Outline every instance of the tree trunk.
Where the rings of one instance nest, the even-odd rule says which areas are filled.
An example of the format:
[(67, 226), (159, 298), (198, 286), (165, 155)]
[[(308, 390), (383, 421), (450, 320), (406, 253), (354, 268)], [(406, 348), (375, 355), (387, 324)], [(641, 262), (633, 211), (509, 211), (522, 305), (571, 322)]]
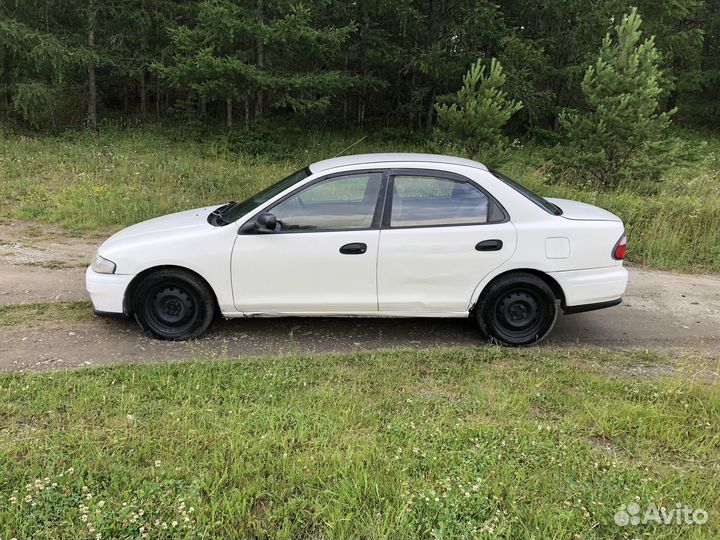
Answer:
[[(413, 132), (414, 124), (414, 120), (415, 120), (413, 107), (409, 105), (408, 110), (408, 130)], [(416, 71), (411, 67), (412, 76), (411, 77), (410, 92), (407, 93), (411, 96), (414, 94), (416, 87)]]
[(232, 98), (227, 96), (226, 101), (226, 124), (227, 128), (232, 128), (233, 122), (233, 116), (232, 118), (233, 111), (233, 107)]
[[(260, 71), (262, 71), (264, 67), (264, 56), (265, 52), (264, 47), (264, 38), (262, 28), (256, 36), (256, 64)], [(262, 118), (263, 114), (263, 92), (262, 88), (257, 90), (255, 105), (255, 118)], [(263, 0), (257, 0), (258, 18), (258, 22), (262, 27), (264, 15), (263, 11), (264, 9)]]
[[(348, 106), (349, 94), (347, 90), (344, 92), (343, 111), (343, 127), (345, 130), (348, 126)], [(347, 50), (346, 50), (344, 58), (344, 65), (343, 70), (346, 77), (348, 76), (348, 70), (349, 54)]]
[[(88, 82), (89, 98), (87, 116), (88, 127), (93, 131), (97, 132), (97, 102), (96, 79), (95, 66), (94, 59), (91, 59), (88, 65)], [(88, 46), (91, 53), (95, 52), (95, 37), (96, 15), (94, 0), (89, 0), (88, 5)]]
[(147, 114), (147, 87), (146, 82), (145, 63), (144, 58), (140, 70), (140, 110), (142, 118), (146, 118)]
[(244, 117), (245, 129), (249, 129), (250, 117), (250, 92), (249, 88), (246, 92), (244, 102)]
[[(140, 108), (141, 116), (144, 120), (147, 115), (147, 104), (148, 98), (147, 94), (146, 73), (147, 64), (146, 60), (148, 47), (147, 32), (147, 27), (143, 22), (141, 46), (143, 54), (142, 56), (140, 68)], [(145, 21), (145, 16), (146, 10), (145, 1), (141, 0), (141, 13), (143, 17), (143, 21)]]
[(158, 78), (156, 82), (156, 98), (155, 102), (156, 116), (157, 119), (160, 119), (161, 109), (161, 100), (160, 83), (160, 79)]
[(368, 39), (370, 18), (367, 10), (367, 6), (363, 4), (363, 28), (361, 32), (362, 48), (362, 66), (361, 70), (363, 83), (358, 105), (358, 127), (363, 128), (366, 110), (367, 74), (368, 76)]
[(427, 111), (426, 124), (426, 129), (429, 133), (432, 129), (434, 109), (434, 105), (436, 93), (434, 87), (433, 88), (430, 95), (430, 100), (429, 107)]
[(201, 94), (199, 104), (199, 113), (201, 118), (204, 120), (207, 114), (207, 100), (205, 96)]

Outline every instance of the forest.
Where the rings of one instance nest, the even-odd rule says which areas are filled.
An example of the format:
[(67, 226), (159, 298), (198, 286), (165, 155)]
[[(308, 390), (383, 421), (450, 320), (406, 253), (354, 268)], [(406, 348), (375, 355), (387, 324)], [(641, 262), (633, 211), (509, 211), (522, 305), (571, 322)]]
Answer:
[(262, 119), (293, 120), (313, 127), (356, 128), (394, 127), (414, 131), (431, 131), (436, 119), (435, 105), (457, 90), (467, 67), (479, 58), (496, 58), (506, 73), (505, 92), (523, 105), (506, 128), (513, 134), (553, 139), (559, 130), (562, 111), (583, 106), (582, 78), (606, 36), (634, 6), (643, 18), (643, 36), (654, 36), (662, 72), (661, 109), (679, 108), (675, 120), (692, 125), (716, 125), (720, 106), (720, 8), (719, 0), (606, 0), (594, 2), (583, 0), (499, 0), (303, 0), (0, 0), (0, 113), (4, 122), (46, 131), (81, 126), (95, 130), (104, 119), (122, 117), (204, 125), (223, 124), (229, 127), (248, 127)]
[(631, 240), (629, 259), (652, 267), (690, 271), (720, 270), (720, 5), (720, 0), (558, 1), (412, 0), (200, 0), (0, 0), (0, 218), (56, 223), (76, 232), (111, 230), (169, 212), (246, 197), (311, 162), (345, 152), (416, 151), (466, 156), (498, 168), (542, 195), (575, 199), (605, 207), (623, 218)]

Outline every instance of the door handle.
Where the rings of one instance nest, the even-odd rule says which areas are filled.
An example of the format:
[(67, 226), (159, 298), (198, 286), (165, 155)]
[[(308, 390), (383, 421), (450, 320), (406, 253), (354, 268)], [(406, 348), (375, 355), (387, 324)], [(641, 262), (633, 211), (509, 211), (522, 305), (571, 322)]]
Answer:
[(498, 239), (493, 239), (489, 240), (482, 241), (476, 244), (475, 249), (478, 251), (497, 251), (501, 250), (503, 246), (503, 242)]
[(367, 245), (364, 243), (349, 243), (342, 246), (339, 250), (341, 254), (364, 254), (367, 250)]

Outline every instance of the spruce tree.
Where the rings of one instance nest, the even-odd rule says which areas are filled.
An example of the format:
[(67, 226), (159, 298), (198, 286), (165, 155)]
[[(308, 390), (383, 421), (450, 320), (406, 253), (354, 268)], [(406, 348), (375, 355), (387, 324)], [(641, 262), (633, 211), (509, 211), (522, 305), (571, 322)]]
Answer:
[(679, 154), (678, 141), (666, 134), (676, 109), (659, 113), (662, 91), (663, 74), (659, 66), (659, 55), (652, 36), (641, 42), (641, 18), (635, 7), (616, 28), (616, 40), (611, 39), (609, 32), (604, 39), (597, 61), (587, 69), (582, 82), (582, 90), (587, 106), (587, 110), (567, 112), (560, 117), (571, 149), (558, 158), (559, 163), (577, 180), (593, 180), (605, 187), (613, 187), (628, 179), (639, 180), (657, 177)]
[(490, 63), (490, 70), (486, 73), (486, 66), (481, 58), (473, 64), (463, 78), (463, 86), (456, 94), (452, 104), (442, 103), (436, 105), (438, 125), (435, 131), (435, 139), (444, 145), (457, 145), (473, 157), (483, 152), (483, 159), (495, 159), (506, 145), (506, 140), (501, 131), (513, 114), (522, 108), (522, 103), (508, 99), (507, 94), (502, 88), (506, 80), (501, 64), (493, 58)]

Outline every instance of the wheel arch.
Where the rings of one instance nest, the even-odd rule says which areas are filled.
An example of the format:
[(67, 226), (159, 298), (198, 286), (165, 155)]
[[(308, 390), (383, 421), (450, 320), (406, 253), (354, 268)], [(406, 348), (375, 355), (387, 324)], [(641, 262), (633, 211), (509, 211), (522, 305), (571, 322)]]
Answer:
[(527, 273), (535, 276), (543, 280), (551, 289), (556, 298), (560, 300), (563, 310), (566, 305), (565, 295), (563, 290), (559, 283), (550, 275), (543, 271), (531, 268), (514, 268), (502, 272), (494, 276), (483, 285), (478, 295), (471, 304), (470, 313), (474, 312), (475, 309), (482, 299), (484, 295), (493, 283), (502, 278), (511, 274), (518, 273)]
[(123, 314), (130, 317), (133, 313), (132, 304), (132, 300), (136, 290), (139, 285), (146, 277), (159, 270), (178, 270), (190, 273), (194, 275), (204, 282), (212, 293), (215, 303), (216, 310), (220, 308), (216, 292), (207, 280), (199, 273), (189, 268), (177, 265), (157, 265), (143, 270), (134, 277), (126, 289), (123, 300)]

